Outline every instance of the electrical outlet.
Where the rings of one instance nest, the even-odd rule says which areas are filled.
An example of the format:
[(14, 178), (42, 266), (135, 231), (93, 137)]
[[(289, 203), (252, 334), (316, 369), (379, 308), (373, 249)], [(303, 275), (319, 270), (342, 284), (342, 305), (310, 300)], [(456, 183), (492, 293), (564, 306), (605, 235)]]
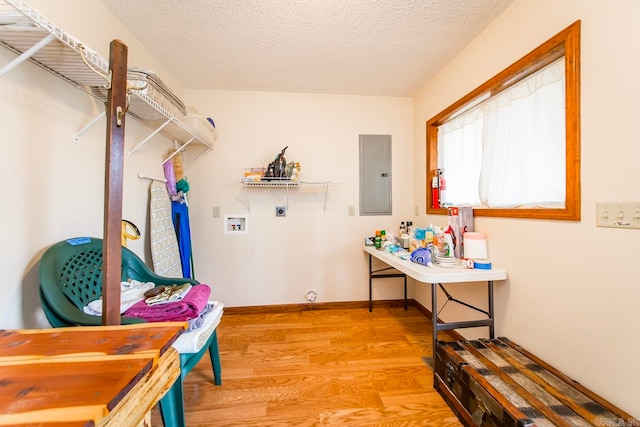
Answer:
[(599, 227), (626, 228), (640, 229), (640, 202), (601, 202), (596, 204), (596, 225)]
[(213, 218), (220, 218), (221, 216), (220, 206), (213, 206)]
[(348, 208), (348, 216), (355, 216), (355, 206), (353, 205), (349, 205)]
[(305, 294), (305, 296), (306, 300), (310, 302), (315, 302), (318, 295), (318, 293), (316, 290), (312, 289)]
[(276, 206), (275, 211), (275, 216), (278, 217), (286, 217), (287, 209), (285, 206)]
[(419, 205), (415, 205), (414, 208), (414, 216), (419, 216), (420, 211), (419, 209)]

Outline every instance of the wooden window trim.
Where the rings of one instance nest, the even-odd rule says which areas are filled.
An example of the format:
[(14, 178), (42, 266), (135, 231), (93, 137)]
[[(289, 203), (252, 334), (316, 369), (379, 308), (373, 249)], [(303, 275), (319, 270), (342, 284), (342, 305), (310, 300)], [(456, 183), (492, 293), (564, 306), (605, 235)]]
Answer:
[(465, 96), (426, 122), (426, 155), (427, 159), (426, 188), (427, 214), (446, 214), (446, 208), (432, 208), (431, 179), (437, 169), (437, 138), (439, 126), (461, 114), (478, 104), (483, 100), (496, 95), (563, 56), (565, 60), (566, 89), (565, 93), (566, 143), (566, 196), (565, 207), (560, 209), (541, 208), (505, 209), (486, 208), (474, 209), (474, 216), (528, 218), (579, 221), (581, 216), (580, 150), (580, 21), (578, 20), (568, 27)]

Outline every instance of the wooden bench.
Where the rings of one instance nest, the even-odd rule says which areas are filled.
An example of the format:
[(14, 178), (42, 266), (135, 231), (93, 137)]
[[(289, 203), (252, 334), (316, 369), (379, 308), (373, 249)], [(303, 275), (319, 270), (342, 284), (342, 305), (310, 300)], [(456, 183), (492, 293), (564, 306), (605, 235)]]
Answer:
[(435, 387), (465, 426), (515, 426), (521, 427), (546, 426), (593, 426), (640, 427), (639, 421), (527, 351), (507, 338), (438, 342), (436, 356)]

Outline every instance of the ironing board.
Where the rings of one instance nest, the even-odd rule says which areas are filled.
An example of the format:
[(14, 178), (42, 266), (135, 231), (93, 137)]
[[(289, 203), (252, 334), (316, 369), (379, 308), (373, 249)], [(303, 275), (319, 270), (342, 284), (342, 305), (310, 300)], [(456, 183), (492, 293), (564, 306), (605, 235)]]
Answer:
[(156, 274), (167, 277), (183, 277), (181, 260), (175, 231), (172, 220), (172, 210), (171, 201), (165, 184), (158, 181), (152, 181), (150, 185), (150, 232), (151, 252), (154, 270)]

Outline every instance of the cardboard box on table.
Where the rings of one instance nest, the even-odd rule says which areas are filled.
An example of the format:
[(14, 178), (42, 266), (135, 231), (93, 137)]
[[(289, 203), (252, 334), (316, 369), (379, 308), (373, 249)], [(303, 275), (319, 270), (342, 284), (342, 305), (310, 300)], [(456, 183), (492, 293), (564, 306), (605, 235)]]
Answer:
[(466, 232), (474, 231), (473, 208), (471, 207), (447, 207), (448, 217), (448, 224), (451, 228), (453, 232), (454, 254), (456, 258), (464, 258), (463, 235)]

